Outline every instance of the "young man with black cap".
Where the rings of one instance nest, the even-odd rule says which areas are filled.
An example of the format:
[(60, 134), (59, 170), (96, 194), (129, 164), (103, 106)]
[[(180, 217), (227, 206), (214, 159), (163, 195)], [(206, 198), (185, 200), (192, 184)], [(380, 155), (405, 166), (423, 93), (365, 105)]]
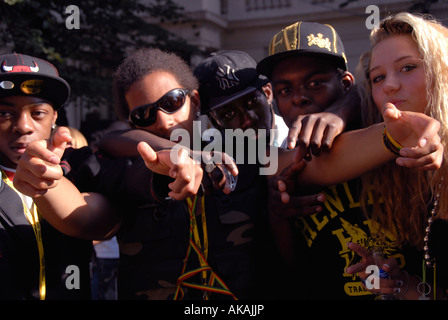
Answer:
[(199, 90), (201, 101), (201, 113), (208, 116), (215, 127), (222, 130), (227, 129), (252, 129), (256, 131), (260, 129), (265, 129), (269, 144), (279, 147), (285, 138), (288, 130), (281, 117), (275, 114), (273, 102), (272, 88), (267, 78), (256, 71), (256, 61), (245, 52), (236, 50), (222, 50), (212, 54), (195, 67), (194, 73), (199, 82)]
[[(26, 55), (14, 53), (0, 56), (0, 165), (2, 176), (0, 184), (0, 299), (88, 299), (90, 295), (89, 265), (91, 248), (91, 242), (77, 239), (64, 235), (52, 227), (40, 214), (39, 209), (30, 197), (26, 197), (14, 188), (13, 181), (17, 164), (31, 142), (44, 139), (49, 139), (57, 118), (57, 111), (69, 100), (70, 88), (66, 81), (59, 76), (55, 67), (47, 61)], [(69, 266), (76, 266), (76, 279), (68, 279), (72, 272)]]
[[(359, 113), (355, 110), (358, 106), (352, 90), (351, 94), (346, 94), (353, 87), (354, 77), (347, 70), (345, 51), (341, 40), (332, 26), (318, 23), (299, 21), (283, 29), (272, 37), (269, 47), (269, 55), (257, 63), (257, 71), (270, 79), (279, 112), (290, 129), (287, 143), (289, 148), (294, 148), (297, 144), (308, 149), (307, 154), (319, 155), (321, 150), (329, 150), (332, 144), (333, 139), (345, 129), (347, 122), (352, 121)], [(312, 249), (302, 248), (304, 241), (288, 234), (295, 223), (286, 213), (299, 216), (299, 223), (308, 216), (302, 217), (303, 213), (295, 208), (287, 209), (276, 199), (277, 193), (273, 192), (270, 204), (270, 213), (274, 230), (285, 259), (294, 266), (291, 273), (291, 277), (298, 280), (300, 285), (304, 287), (304, 291), (297, 291), (299, 298), (307, 297), (314, 292), (313, 287), (301, 277), (297, 279), (297, 266), (302, 266), (305, 271), (318, 269), (311, 267), (308, 258), (305, 263), (303, 257)], [(328, 199), (333, 200), (332, 194), (323, 190), (326, 199), (321, 211), (325, 213), (328, 205)], [(319, 292), (322, 298), (327, 295), (326, 290), (322, 288)], [(292, 203), (297, 194), (288, 200)], [(320, 212), (316, 211), (311, 216), (312, 218)], [(307, 190), (303, 191), (298, 196), (303, 196)], [(300, 233), (298, 229), (293, 233)], [(312, 296), (319, 298), (319, 294)]]
[[(240, 129), (245, 130), (252, 129), (256, 132), (261, 129), (266, 131), (267, 142), (271, 145), (277, 147), (285, 147), (286, 138), (289, 130), (281, 116), (275, 114), (274, 107), (275, 102), (271, 84), (266, 76), (257, 73), (255, 60), (245, 52), (236, 50), (222, 50), (212, 54), (196, 66), (194, 73), (199, 82), (199, 90), (201, 101), (201, 113), (208, 116), (214, 126), (224, 132), (225, 129)], [(300, 204), (301, 210), (314, 211), (322, 204), (323, 198), (322, 194), (302, 196), (295, 204)]]
[(318, 149), (326, 150), (330, 148), (335, 137), (348, 127), (353, 128), (353, 122), (359, 121), (359, 99), (356, 90), (351, 90), (354, 84), (354, 77), (347, 69), (346, 58), (342, 41), (332, 26), (311, 22), (297, 22), (280, 31), (272, 38), (269, 48), (269, 55), (257, 64), (257, 70), (268, 77), (272, 84), (274, 95), (280, 115), (284, 118), (285, 122), (291, 130), (288, 139), (288, 147), (295, 147), (297, 141), (307, 147), (311, 147), (314, 154), (319, 154)]

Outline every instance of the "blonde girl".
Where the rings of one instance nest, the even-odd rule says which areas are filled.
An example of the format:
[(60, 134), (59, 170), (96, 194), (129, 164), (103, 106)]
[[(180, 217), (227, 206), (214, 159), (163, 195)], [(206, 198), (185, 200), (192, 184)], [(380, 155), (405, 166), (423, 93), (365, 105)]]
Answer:
[(417, 61), (409, 60), (398, 61), (395, 66), (404, 77), (410, 77), (413, 72), (420, 68), (425, 76), (417, 79), (424, 87), (425, 96), (421, 98), (425, 106), (410, 105), (396, 106), (400, 109), (406, 108), (410, 111), (423, 112), (439, 121), (441, 126), (439, 132), (444, 148), (444, 158), (442, 167), (438, 171), (407, 170), (390, 163), (366, 176), (365, 183), (375, 185), (375, 190), (384, 200), (383, 207), (377, 205), (372, 213), (372, 217), (388, 228), (396, 228), (398, 242), (407, 242), (418, 247), (423, 247), (428, 209), (433, 197), (438, 191), (441, 195), (438, 207), (438, 217), (448, 219), (448, 168), (447, 164), (448, 152), (446, 147), (448, 140), (448, 71), (448, 29), (444, 27), (434, 20), (407, 13), (401, 13), (383, 20), (378, 28), (374, 29), (371, 34), (372, 51), (367, 57), (361, 61), (365, 77), (365, 83), (370, 96), (364, 117), (365, 124), (369, 125), (382, 121), (380, 112), (382, 105), (375, 104), (379, 91), (387, 91), (383, 94), (398, 102), (401, 98), (399, 91), (403, 87), (389, 89), (387, 82), (393, 76), (390, 71), (388, 75), (384, 68), (372, 70), (375, 57), (375, 48), (384, 41), (396, 42), (400, 37), (406, 37), (414, 43), (420, 56)]
[[(438, 226), (442, 225), (446, 230), (448, 215), (448, 168), (447, 164), (448, 118), (448, 29), (432, 18), (408, 13), (401, 13), (383, 19), (377, 28), (371, 32), (371, 51), (361, 58), (358, 68), (363, 72), (364, 87), (367, 95), (363, 118), (365, 126), (382, 121), (380, 111), (384, 104), (392, 103), (400, 110), (424, 113), (440, 122), (439, 137), (444, 148), (442, 167), (438, 170), (411, 170), (402, 168), (391, 162), (363, 176), (364, 201), (371, 199), (382, 199), (374, 202), (372, 211), (367, 214), (383, 228), (383, 232), (393, 232), (399, 245), (409, 245), (423, 251), (423, 266), (421, 275), (409, 275), (404, 271), (400, 271), (396, 262), (386, 267), (392, 278), (399, 281), (388, 283), (393, 291), (400, 293), (402, 297), (414, 299), (418, 297), (429, 298), (429, 291), (435, 292), (435, 283), (429, 284), (425, 280), (427, 267), (436, 267), (438, 257), (434, 257), (435, 250), (431, 250), (431, 246), (443, 248), (445, 244), (438, 241), (429, 242), (432, 223), (438, 219)], [(366, 266), (369, 260), (368, 252), (352, 243), (349, 247), (362, 255)], [(360, 270), (352, 266), (347, 272), (352, 273)]]

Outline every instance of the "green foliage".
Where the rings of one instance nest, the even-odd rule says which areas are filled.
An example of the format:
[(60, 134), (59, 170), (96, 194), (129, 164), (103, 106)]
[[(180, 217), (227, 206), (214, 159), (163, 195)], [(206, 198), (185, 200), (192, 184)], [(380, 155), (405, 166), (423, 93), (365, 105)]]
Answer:
[[(161, 21), (179, 22), (184, 18), (183, 9), (170, 0), (139, 1), (135, 0), (104, 0), (100, 1), (88, 0), (52, 0), (0, 0), (0, 11), (2, 15), (0, 22), (0, 47), (7, 47), (14, 51), (35, 56), (51, 61), (70, 84), (72, 88), (71, 101), (80, 96), (85, 107), (111, 102), (111, 76), (113, 72), (129, 51), (141, 47), (156, 46), (163, 49), (176, 52), (188, 61), (197, 48), (188, 44), (183, 40), (154, 23), (148, 22), (141, 18), (151, 16), (156, 22)], [(72, 12), (65, 13), (68, 5), (76, 5), (79, 9), (79, 29), (68, 29), (65, 24)]]

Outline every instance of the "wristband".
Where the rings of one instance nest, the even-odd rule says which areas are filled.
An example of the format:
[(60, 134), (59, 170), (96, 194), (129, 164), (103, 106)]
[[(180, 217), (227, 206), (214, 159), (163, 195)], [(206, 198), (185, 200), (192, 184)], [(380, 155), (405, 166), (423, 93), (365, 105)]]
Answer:
[(384, 127), (383, 134), (383, 143), (386, 149), (398, 156), (401, 154), (399, 153), (402, 147), (403, 146), (390, 136), (386, 129), (386, 127)]

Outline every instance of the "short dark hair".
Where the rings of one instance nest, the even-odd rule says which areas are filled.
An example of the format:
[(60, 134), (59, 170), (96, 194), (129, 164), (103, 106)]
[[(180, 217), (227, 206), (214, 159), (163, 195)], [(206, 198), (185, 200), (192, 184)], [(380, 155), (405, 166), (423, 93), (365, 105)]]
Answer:
[(134, 83), (140, 80), (150, 73), (157, 71), (164, 71), (172, 74), (183, 88), (190, 90), (198, 90), (198, 81), (194, 76), (190, 67), (182, 58), (174, 53), (168, 52), (155, 48), (143, 48), (135, 51), (128, 56), (117, 69), (113, 76), (114, 111), (119, 119), (123, 120), (127, 120), (129, 115), (129, 109), (125, 98), (125, 94)]

